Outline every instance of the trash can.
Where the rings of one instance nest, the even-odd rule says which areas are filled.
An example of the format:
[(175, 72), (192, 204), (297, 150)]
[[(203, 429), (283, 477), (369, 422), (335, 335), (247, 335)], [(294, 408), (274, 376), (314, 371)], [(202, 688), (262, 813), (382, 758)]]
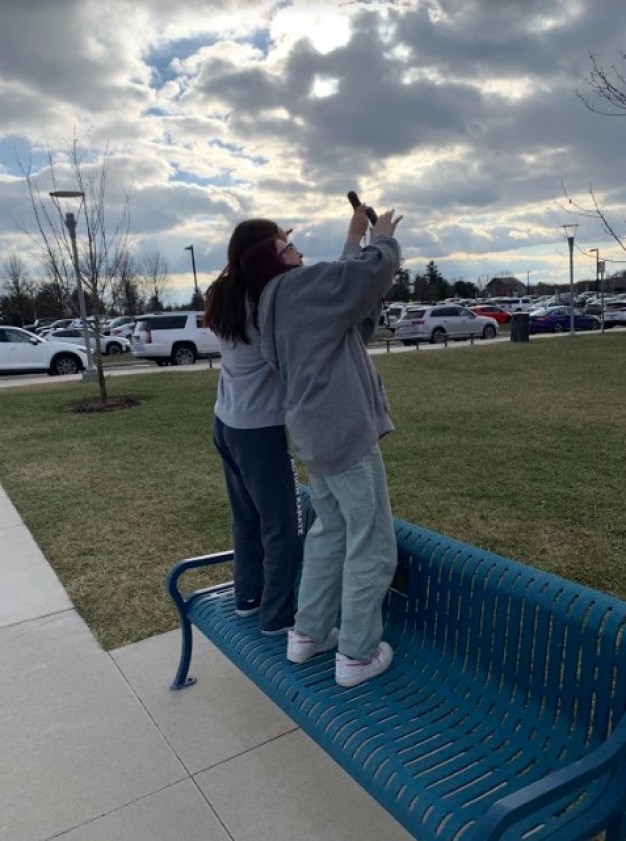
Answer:
[(524, 342), (529, 341), (530, 335), (530, 318), (528, 312), (517, 312), (512, 314), (511, 325), (511, 342)]

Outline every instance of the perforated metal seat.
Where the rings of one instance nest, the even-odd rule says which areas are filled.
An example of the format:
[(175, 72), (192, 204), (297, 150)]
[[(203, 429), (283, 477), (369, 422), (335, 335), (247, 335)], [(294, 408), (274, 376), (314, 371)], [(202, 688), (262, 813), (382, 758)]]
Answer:
[(190, 623), (196, 626), (398, 820), (414, 837), (428, 841), (487, 841), (491, 839), (583, 839), (608, 826), (612, 841), (626, 838), (626, 824), (622, 815), (626, 801), (626, 643), (626, 603), (401, 521), (396, 521), (399, 569), (385, 604), (385, 638), (394, 646), (396, 658), (388, 671), (372, 681), (347, 690), (335, 685), (333, 651), (296, 667), (285, 659), (285, 640), (261, 636), (256, 619), (235, 617), (232, 587), (227, 585), (181, 597), (175, 584), (185, 569), (225, 560), (227, 554), (181, 562), (170, 572), (169, 587), (183, 620), (183, 654), (174, 687), (185, 686), (191, 651)]

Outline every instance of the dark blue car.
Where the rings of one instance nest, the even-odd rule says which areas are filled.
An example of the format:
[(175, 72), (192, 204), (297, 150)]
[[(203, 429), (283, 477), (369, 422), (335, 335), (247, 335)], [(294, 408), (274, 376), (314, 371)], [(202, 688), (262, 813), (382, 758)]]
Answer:
[[(531, 311), (529, 321), (530, 333), (551, 333), (566, 332), (570, 330), (571, 323), (570, 318), (570, 308), (566, 306), (558, 306), (535, 309)], [(600, 326), (600, 321), (596, 316), (574, 309), (574, 326), (576, 331), (597, 330)]]

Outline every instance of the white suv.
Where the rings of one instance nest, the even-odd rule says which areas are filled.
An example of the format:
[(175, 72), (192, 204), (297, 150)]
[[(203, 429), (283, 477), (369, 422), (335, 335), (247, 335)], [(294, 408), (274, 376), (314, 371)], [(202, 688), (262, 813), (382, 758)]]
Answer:
[(138, 316), (131, 339), (131, 352), (135, 357), (154, 361), (159, 365), (186, 365), (195, 364), (197, 358), (219, 356), (220, 352), (218, 339), (212, 331), (204, 326), (204, 314), (200, 312), (173, 312)]
[(0, 374), (14, 373), (44, 372), (52, 375), (75, 374), (83, 370), (88, 363), (85, 349), (72, 344), (60, 342), (49, 342), (23, 329), (10, 326), (0, 326)]

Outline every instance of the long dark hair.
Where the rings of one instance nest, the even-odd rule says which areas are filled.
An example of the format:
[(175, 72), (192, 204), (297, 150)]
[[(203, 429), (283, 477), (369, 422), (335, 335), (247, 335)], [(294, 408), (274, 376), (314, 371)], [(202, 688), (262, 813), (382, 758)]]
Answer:
[(206, 294), (205, 324), (222, 339), (249, 344), (250, 340), (246, 332), (247, 312), (246, 301), (251, 305), (253, 322), (258, 328), (258, 305), (261, 294), (268, 281), (288, 269), (276, 252), (275, 243), (279, 229), (275, 222), (265, 219), (251, 219), (239, 223), (235, 228), (229, 241), (227, 255), (227, 266), (210, 286)]

